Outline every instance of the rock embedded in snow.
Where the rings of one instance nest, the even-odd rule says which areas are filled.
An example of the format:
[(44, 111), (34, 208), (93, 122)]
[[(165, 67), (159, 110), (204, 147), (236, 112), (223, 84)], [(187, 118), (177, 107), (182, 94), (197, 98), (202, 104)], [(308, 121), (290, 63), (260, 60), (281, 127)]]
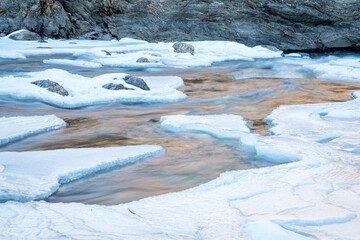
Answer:
[(144, 79), (141, 78), (128, 75), (124, 79), (125, 82), (131, 85), (135, 86), (144, 90), (149, 91), (150, 89), (144, 80)]
[(151, 62), (147, 59), (149, 58), (142, 57), (136, 60), (138, 61), (135, 62), (140, 63), (147, 63)]
[(103, 85), (102, 87), (106, 89), (113, 90), (135, 90), (131, 88), (127, 88), (122, 84), (106, 83), (108, 84)]
[(111, 53), (110, 52), (105, 50), (100, 50), (105, 53), (106, 53), (107, 56), (111, 56)]
[(53, 115), (46, 115), (42, 116), (33, 116), (11, 117), (4, 117), (0, 118), (0, 146), (5, 145), (9, 143), (23, 139), (30, 136), (51, 131), (57, 130), (65, 127), (66, 123), (61, 119)]
[(8, 35), (9, 38), (13, 40), (30, 41), (40, 41), (43, 39), (36, 33), (32, 32), (25, 29), (24, 30), (20, 30), (12, 33)]
[[(122, 84), (128, 88), (134, 87), (126, 82), (122, 79), (128, 74), (120, 73), (103, 74), (93, 78), (86, 77), (76, 74), (72, 74), (66, 71), (58, 69), (48, 69), (48, 70), (37, 72), (31, 72), (18, 76), (10, 76), (0, 77), (0, 96), (9, 96), (16, 99), (23, 100), (34, 100), (44, 102), (62, 108), (75, 108), (99, 104), (119, 102), (122, 103), (166, 103), (175, 102), (183, 100), (187, 97), (183, 92), (176, 90), (185, 84), (180, 77), (172, 76), (144, 77), (143, 78), (147, 85), (152, 90), (146, 91), (136, 87), (131, 91), (110, 91), (101, 87), (107, 83)], [(51, 92), (30, 83), (39, 79), (48, 79), (58, 83), (69, 91), (70, 95), (66, 97)]]
[(179, 53), (191, 53), (189, 54), (194, 55), (194, 50), (195, 50), (193, 45), (185, 43), (179, 42), (175, 42), (177, 43), (174, 43), (172, 47), (174, 48), (174, 52)]
[(49, 80), (38, 80), (34, 82), (31, 83), (33, 84), (43, 88), (46, 88), (48, 91), (56, 93), (62, 96), (68, 96), (69, 94), (64, 87), (59, 84), (56, 82)]

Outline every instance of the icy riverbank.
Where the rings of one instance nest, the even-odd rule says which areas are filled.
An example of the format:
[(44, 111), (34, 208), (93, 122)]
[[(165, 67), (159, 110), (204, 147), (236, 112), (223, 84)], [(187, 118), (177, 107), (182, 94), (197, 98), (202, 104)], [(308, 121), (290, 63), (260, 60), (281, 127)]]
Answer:
[[(346, 239), (357, 239), (360, 235), (358, 228), (360, 209), (359, 155), (356, 148), (349, 150), (347, 145), (358, 143), (360, 134), (353, 134), (358, 132), (359, 118), (354, 109), (359, 109), (359, 100), (355, 99), (351, 102), (307, 105), (300, 105), (305, 111), (299, 111), (299, 106), (283, 106), (269, 116), (275, 125), (273, 136), (261, 136), (245, 131), (239, 133), (240, 142), (256, 152), (261, 157), (281, 157), (291, 163), (265, 168), (224, 173), (217, 179), (201, 186), (181, 192), (144, 199), (139, 201), (111, 207), (79, 204), (52, 204), (44, 202), (17, 203), (9, 202), (0, 205), (0, 221), (5, 228), (0, 233), (2, 237), (7, 238), (16, 234), (21, 234), (26, 237), (55, 238), (62, 236), (66, 238), (99, 238), (116, 239), (120, 238), (143, 239), (193, 239), (197, 238), (214, 239)], [(320, 126), (332, 126), (342, 136), (333, 141), (314, 141), (312, 134), (318, 122)], [(194, 131), (198, 131), (198, 123), (212, 124), (207, 119), (196, 116), (192, 122), (195, 127)], [(294, 113), (302, 124), (281, 120)], [(327, 131), (317, 130), (319, 137), (327, 138)], [(352, 127), (337, 129), (339, 124), (352, 124)], [(320, 118), (323, 112), (336, 118)], [(287, 130), (279, 130), (286, 124), (292, 124)], [(222, 128), (233, 129), (232, 125), (227, 125)], [(341, 113), (346, 119), (337, 117)], [(32, 218), (24, 218), (30, 214)], [(242, 130), (245, 125), (240, 123)], [(223, 137), (217, 132), (217, 137)], [(187, 131), (191, 130), (187, 124)], [(179, 116), (180, 123), (183, 117)]]

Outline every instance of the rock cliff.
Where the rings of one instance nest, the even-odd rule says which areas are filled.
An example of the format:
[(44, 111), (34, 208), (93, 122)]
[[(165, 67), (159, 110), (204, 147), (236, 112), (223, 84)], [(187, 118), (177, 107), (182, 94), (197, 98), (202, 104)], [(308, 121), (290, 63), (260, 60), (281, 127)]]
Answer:
[(297, 50), (322, 51), (347, 48), (352, 49), (360, 49), (360, 0), (209, 0), (75, 0), (0, 0), (0, 33), (7, 33), (24, 28), (37, 33), (44, 37), (65, 38), (79, 38), (102, 39), (130, 37), (153, 41), (215, 40), (229, 40), (241, 42), (249, 46), (260, 45), (271, 45), (283, 50)]

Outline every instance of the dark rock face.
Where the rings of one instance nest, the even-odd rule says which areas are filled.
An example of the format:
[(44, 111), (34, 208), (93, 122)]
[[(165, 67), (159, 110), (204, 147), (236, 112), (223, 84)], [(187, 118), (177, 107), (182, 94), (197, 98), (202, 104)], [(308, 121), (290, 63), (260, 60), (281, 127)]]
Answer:
[(137, 59), (137, 61), (135, 62), (140, 63), (149, 63), (149, 62), (148, 58), (140, 57), (142, 58)]
[(131, 85), (135, 86), (144, 90), (149, 91), (150, 89), (144, 80), (141, 78), (136, 77), (128, 75), (124, 79), (125, 82)]
[(109, 83), (102, 86), (102, 87), (106, 89), (113, 90), (135, 90), (131, 88), (126, 88), (123, 84), (119, 84)]
[(52, 92), (56, 93), (63, 96), (67, 96), (69, 95), (66, 89), (62, 86), (56, 82), (49, 80), (39, 80), (31, 83), (34, 84), (40, 87), (45, 88), (49, 91)]
[(194, 47), (192, 45), (184, 43), (178, 42), (176, 42), (172, 47), (174, 48), (174, 52), (181, 53), (189, 53), (193, 55), (194, 55)]
[(9, 38), (15, 40), (32, 41), (40, 41), (42, 40), (40, 36), (36, 33), (30, 32), (32, 31), (25, 30), (21, 30), (21, 31), (14, 33), (9, 36)]
[(325, 50), (336, 48), (360, 47), (360, 0), (227, 0), (185, 0), (181, 1), (165, 0), (34, 0), (0, 0), (0, 32), (8, 33), (24, 28), (37, 33), (44, 37), (67, 38), (80, 37), (94, 39), (108, 39), (110, 35), (116, 38), (129, 37), (138, 38), (150, 41), (220, 40), (228, 40), (240, 42), (250, 46), (261, 45), (274, 46), (282, 50)]

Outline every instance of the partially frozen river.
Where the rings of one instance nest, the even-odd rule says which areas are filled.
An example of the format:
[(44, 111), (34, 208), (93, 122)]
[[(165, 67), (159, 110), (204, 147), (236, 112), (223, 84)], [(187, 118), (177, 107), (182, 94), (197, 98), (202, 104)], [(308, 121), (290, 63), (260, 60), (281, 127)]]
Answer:
[[(149, 144), (162, 146), (166, 149), (165, 153), (155, 158), (121, 168), (108, 171), (63, 185), (59, 190), (46, 200), (50, 202), (79, 202), (91, 204), (118, 204), (165, 193), (179, 191), (200, 185), (218, 177), (224, 171), (271, 166), (271, 164), (256, 158), (254, 154), (241, 149), (238, 141), (217, 139), (206, 135), (168, 133), (161, 129), (159, 121), (162, 116), (181, 114), (199, 115), (204, 114), (236, 114), (244, 117), (253, 131), (267, 136), (267, 125), (262, 119), (278, 106), (283, 105), (348, 101), (352, 92), (360, 89), (360, 83), (319, 80), (307, 72), (297, 69), (289, 69), (278, 60), (270, 59), (251, 61), (235, 61), (216, 63), (209, 67), (193, 67), (184, 69), (172, 68), (153, 69), (129, 67), (111, 67), (107, 66), (97, 69), (57, 65), (48, 65), (43, 63), (43, 59), (59, 58), (59, 55), (29, 57), (25, 60), (1, 60), (0, 65), (0, 76), (45, 70), (51, 68), (63, 69), (71, 73), (91, 77), (107, 73), (126, 73), (137, 76), (178, 76), (184, 79), (185, 86), (179, 89), (189, 97), (181, 102), (167, 104), (153, 103), (132, 104), (110, 103), (72, 109), (62, 109), (36, 101), (21, 101), (6, 97), (0, 97), (0, 116), (36, 115), (53, 114), (65, 120), (69, 124), (65, 129), (33, 137), (2, 147), (0, 151), (27, 151), (69, 148), (102, 147)], [(71, 58), (71, 55), (61, 55), (62, 58)]]

